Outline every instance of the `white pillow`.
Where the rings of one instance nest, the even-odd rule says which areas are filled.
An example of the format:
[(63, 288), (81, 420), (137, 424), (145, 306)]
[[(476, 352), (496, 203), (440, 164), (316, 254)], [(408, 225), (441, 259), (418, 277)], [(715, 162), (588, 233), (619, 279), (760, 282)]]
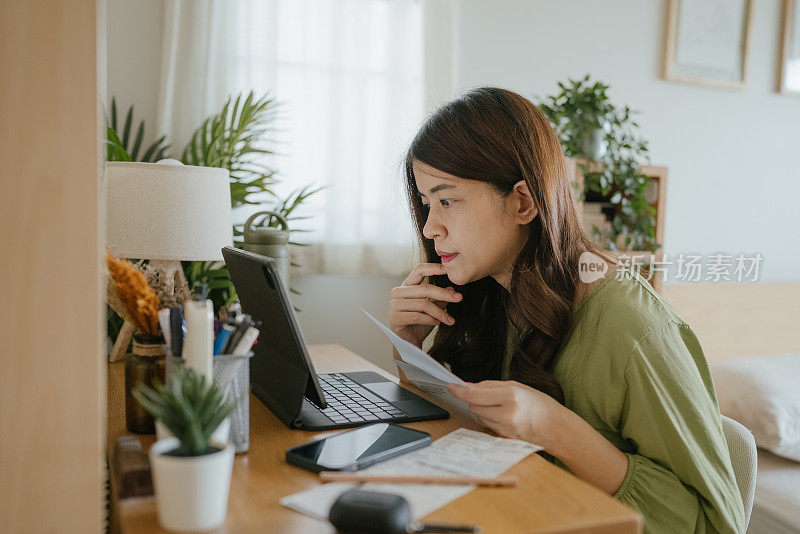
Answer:
[(792, 460), (800, 461), (800, 354), (783, 354), (779, 355), (732, 359), (712, 365), (711, 370), (722, 414), (739, 422), (751, 431), (758, 447)]

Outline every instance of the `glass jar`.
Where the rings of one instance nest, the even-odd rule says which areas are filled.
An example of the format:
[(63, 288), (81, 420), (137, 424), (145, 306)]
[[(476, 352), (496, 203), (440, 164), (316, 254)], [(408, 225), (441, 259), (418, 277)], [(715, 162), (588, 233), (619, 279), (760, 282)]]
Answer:
[(162, 385), (165, 381), (165, 363), (164, 340), (159, 336), (146, 336), (134, 334), (131, 351), (125, 355), (125, 402), (126, 424), (128, 430), (135, 433), (150, 434), (155, 434), (155, 421), (153, 417), (135, 398), (132, 393), (138, 384), (145, 384), (153, 389), (157, 377)]

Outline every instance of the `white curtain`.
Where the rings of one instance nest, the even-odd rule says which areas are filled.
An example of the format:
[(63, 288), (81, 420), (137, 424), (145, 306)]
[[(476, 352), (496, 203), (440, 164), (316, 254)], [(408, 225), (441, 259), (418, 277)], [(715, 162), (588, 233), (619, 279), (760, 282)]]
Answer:
[[(298, 215), (311, 217), (292, 226), (309, 232), (293, 234), (293, 240), (312, 244), (308, 247), (294, 247), (293, 254), (303, 273), (406, 275), (415, 262), (413, 229), (403, 190), (402, 157), (424, 114), (423, 11), (421, 0), (203, 0), (194, 2), (167, 0), (160, 123), (173, 140), (185, 141), (201, 119), (219, 108), (227, 95), (254, 90), (258, 94), (269, 93), (280, 102), (279, 118), (266, 146), (278, 153), (267, 162), (278, 171), (277, 193), (282, 197), (309, 183), (326, 188), (306, 201)], [(242, 220), (254, 209), (235, 214)]]
[(160, 132), (166, 135), (173, 155), (180, 157), (194, 130), (200, 126), (205, 118), (221, 109), (228, 95), (231, 60), (234, 51), (230, 45), (235, 28), (233, 17), (226, 0), (164, 0), (164, 28), (157, 119)]

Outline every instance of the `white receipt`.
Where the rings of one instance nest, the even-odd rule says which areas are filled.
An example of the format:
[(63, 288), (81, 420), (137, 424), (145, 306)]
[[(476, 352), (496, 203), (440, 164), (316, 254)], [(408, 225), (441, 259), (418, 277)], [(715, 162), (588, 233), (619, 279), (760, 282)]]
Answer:
[[(530, 454), (543, 448), (524, 441), (502, 438), (464, 428), (460, 428), (435, 441), (430, 446), (367, 468), (358, 473), (368, 475), (429, 476), (448, 476), (497, 477)], [(471, 485), (444, 485), (369, 483), (364, 484), (336, 482), (321, 485), (306, 491), (287, 496), (280, 500), (281, 504), (298, 511), (322, 519), (327, 519), (330, 508), (341, 493), (353, 488), (401, 495), (408, 501), (414, 518), (419, 519), (476, 488)]]
[(471, 414), (467, 403), (455, 397), (447, 389), (447, 383), (453, 383), (463, 385), (465, 382), (419, 348), (398, 336), (369, 313), (362, 309), (365, 314), (379, 327), (390, 340), (398, 351), (402, 361), (395, 360), (395, 364), (416, 387), (434, 397), (443, 404), (446, 409), (457, 412), (469, 417), (478, 422), (476, 418)]

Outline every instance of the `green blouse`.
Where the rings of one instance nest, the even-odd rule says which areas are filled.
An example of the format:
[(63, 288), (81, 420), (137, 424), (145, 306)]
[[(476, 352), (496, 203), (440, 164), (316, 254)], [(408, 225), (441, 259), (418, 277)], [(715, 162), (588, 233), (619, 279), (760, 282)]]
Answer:
[[(563, 389), (567, 406), (628, 456), (628, 469), (624, 481), (614, 497), (643, 513), (645, 533), (708, 532), (745, 532), (745, 515), (722, 429), (719, 409), (707, 363), (695, 334), (671, 306), (662, 299), (640, 275), (621, 271), (609, 275), (575, 307), (573, 326), (551, 369)], [(513, 348), (517, 342), (517, 333), (511, 325), (503, 367), (503, 378), (507, 379)]]

